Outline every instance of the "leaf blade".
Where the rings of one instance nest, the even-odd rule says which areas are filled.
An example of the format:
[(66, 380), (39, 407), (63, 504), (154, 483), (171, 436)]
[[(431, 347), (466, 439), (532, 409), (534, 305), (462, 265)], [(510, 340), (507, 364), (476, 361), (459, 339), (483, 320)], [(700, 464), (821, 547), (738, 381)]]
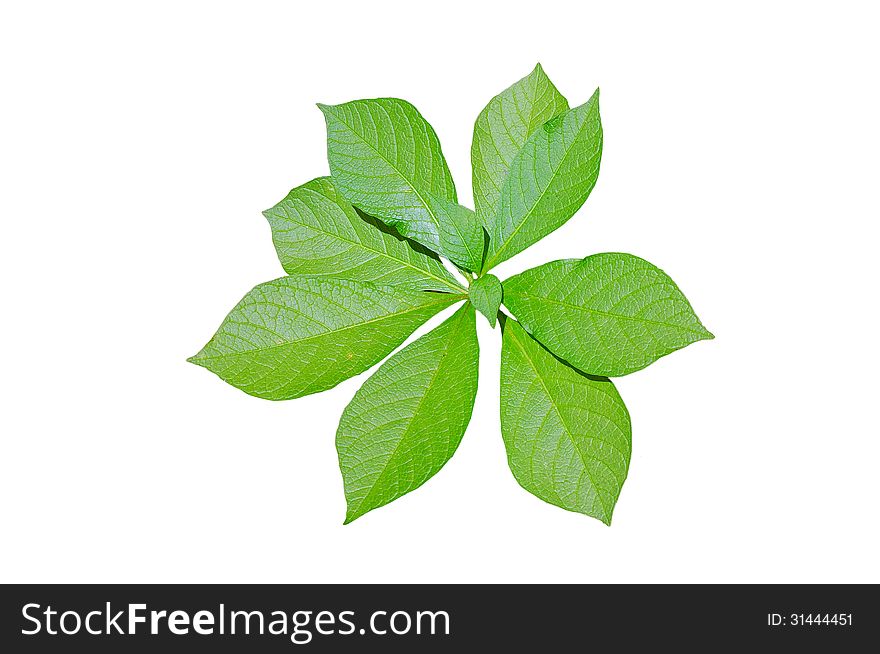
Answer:
[(419, 250), (400, 236), (389, 232), (382, 224), (362, 215), (338, 193), (330, 177), (321, 177), (310, 181), (290, 191), (284, 199), (263, 213), (271, 227), (273, 240), (280, 262), (289, 275), (303, 274), (331, 276), (385, 285), (399, 285), (411, 289), (460, 292), (464, 290), (437, 258)]
[(513, 159), (536, 129), (551, 119), (569, 109), (568, 101), (553, 84), (538, 63), (532, 72), (492, 98), (475, 121), (471, 153), (474, 200), (477, 217), (491, 235), (501, 189)]
[(469, 271), (478, 271), (483, 263), (484, 243), (483, 229), (479, 224), (473, 210), (458, 204), (427, 196), (430, 210), (436, 218), (438, 233), (437, 249), (454, 263)]
[(579, 372), (555, 358), (514, 321), (507, 319), (503, 326), (501, 369), (501, 425), (509, 466), (518, 483), (526, 490), (548, 503), (593, 517), (610, 524), (614, 508), (627, 475), (631, 452), (631, 426), (628, 411), (610, 380), (590, 377)]
[(469, 299), (471, 304), (486, 317), (492, 327), (495, 327), (497, 317), (503, 296), (503, 291), (502, 286), (498, 278), (490, 274), (486, 274), (473, 281), (469, 289)]
[(513, 161), (501, 191), (497, 214), (490, 237), (489, 248), (483, 270), (488, 270), (525, 249), (564, 224), (584, 203), (594, 187), (599, 174), (603, 137), (599, 108), (599, 89), (585, 104), (557, 116), (534, 131)]
[(343, 413), (337, 433), (336, 442), (347, 502), (346, 524), (416, 489), (437, 473), (455, 452), (470, 419), (476, 394), (479, 347), (477, 342), (474, 309), (466, 303), (450, 318), (434, 330), (418, 339), (388, 359), (361, 387)]
[[(414, 106), (403, 100), (392, 97), (368, 100), (357, 100), (334, 106), (319, 105), (327, 125), (328, 158), (333, 179), (340, 193), (355, 206), (395, 228), (402, 234), (470, 269), (481, 264), (483, 242), (482, 231), (475, 217), (468, 222), (458, 208), (455, 187), (435, 132)], [(450, 211), (460, 221), (448, 223)], [(473, 252), (480, 251), (479, 262)]]
[(528, 332), (555, 354), (586, 373), (607, 376), (621, 376), (640, 370), (660, 358), (692, 343), (714, 337), (700, 322), (688, 301), (668, 275), (645, 260), (624, 253), (602, 253), (579, 260), (558, 260), (526, 271), (504, 281), (504, 302)]
[(304, 276), (282, 278), (256, 286), (233, 308), (209, 343), (188, 361), (211, 370), (228, 383), (254, 396), (274, 400), (291, 399), (326, 390), (374, 365), (404, 341), (419, 325), (444, 308), (461, 299), (460, 295), (422, 292), (349, 280)]

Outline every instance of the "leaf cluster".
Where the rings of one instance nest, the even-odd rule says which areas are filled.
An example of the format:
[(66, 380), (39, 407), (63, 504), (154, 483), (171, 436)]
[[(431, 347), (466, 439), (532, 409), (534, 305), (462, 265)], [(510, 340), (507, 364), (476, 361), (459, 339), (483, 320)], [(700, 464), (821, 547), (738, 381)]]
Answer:
[[(477, 391), (479, 350), (476, 329), (476, 311), (502, 330), (500, 401), (501, 429), (511, 472), (522, 487), (549, 503), (610, 523), (631, 459), (630, 415), (610, 378), (630, 374), (695, 341), (712, 338), (674, 282), (661, 269), (631, 254), (609, 253), (547, 263), (501, 281), (489, 271), (563, 225), (585, 202), (598, 179), (603, 143), (598, 90), (583, 104), (573, 109), (539, 66), (493, 98), (476, 119), (471, 152), (475, 211), (461, 205), (436, 132), (411, 103), (393, 98), (359, 100), (320, 108), (326, 120), (330, 174), (297, 187), (265, 213), (285, 276), (257, 286), (234, 307), (206, 346), (189, 360), (253, 396), (273, 400), (291, 399), (326, 390), (384, 361), (358, 390), (340, 418), (336, 442), (347, 504), (346, 523), (413, 491), (437, 473), (456, 451), (470, 420)], [(455, 303), (463, 303), (444, 323), (392, 354), (422, 323)]]

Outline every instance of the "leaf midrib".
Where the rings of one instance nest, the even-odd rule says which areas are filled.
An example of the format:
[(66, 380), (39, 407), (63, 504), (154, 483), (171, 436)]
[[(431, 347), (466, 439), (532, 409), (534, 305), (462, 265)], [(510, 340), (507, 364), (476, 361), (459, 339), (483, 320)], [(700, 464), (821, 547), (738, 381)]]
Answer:
[(560, 300), (543, 296), (537, 296), (524, 293), (518, 293), (514, 291), (511, 295), (518, 296), (526, 300), (540, 302), (555, 304), (579, 311), (601, 315), (607, 317), (649, 324), (676, 329), (702, 336), (707, 336), (706, 330), (691, 329), (687, 327), (649, 319), (608, 312), (588, 307), (573, 304)]

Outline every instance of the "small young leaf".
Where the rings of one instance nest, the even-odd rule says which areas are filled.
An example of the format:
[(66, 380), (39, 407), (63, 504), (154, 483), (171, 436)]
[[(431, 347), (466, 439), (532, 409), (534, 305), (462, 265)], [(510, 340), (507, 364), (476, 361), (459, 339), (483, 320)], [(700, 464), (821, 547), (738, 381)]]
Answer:
[(254, 396), (274, 400), (290, 399), (326, 390), (374, 365), (399, 345), (421, 324), (444, 308), (461, 299), (462, 295), (407, 290), (399, 287), (379, 286), (359, 281), (317, 277), (285, 277), (256, 286), (232, 310), (208, 344), (189, 361), (209, 369), (230, 384)]
[(361, 214), (335, 190), (330, 177), (321, 177), (294, 189), (278, 204), (263, 213), (271, 225), (274, 245), (287, 274), (323, 275), (384, 285), (400, 286), (420, 290), (433, 290), (459, 293), (464, 290), (436, 257), (402, 238), (374, 219)]
[(509, 465), (514, 476), (523, 488), (549, 503), (597, 518), (610, 525), (613, 510), (627, 475), (631, 452), (631, 426), (628, 412), (611, 380), (587, 376), (558, 360), (533, 339), (513, 319), (504, 321), (501, 363), (501, 426)]
[(481, 265), (484, 243), (483, 232), (474, 214), (459, 206), (453, 181), (434, 130), (411, 104), (400, 99), (384, 98), (371, 100), (358, 100), (335, 106), (319, 105), (327, 124), (328, 157), (333, 180), (340, 193), (358, 208), (392, 226), (405, 236), (443, 255), (464, 268), (475, 270)]
[(525, 249), (562, 225), (583, 205), (593, 188), (598, 177), (602, 147), (602, 129), (599, 112), (599, 94), (598, 89), (588, 102), (554, 118), (533, 132), (513, 161), (501, 191), (497, 215), (492, 225), (489, 248), (483, 270), (488, 270)]
[(336, 443), (348, 507), (345, 522), (349, 522), (416, 489), (438, 472), (454, 453), (461, 440), (471, 416), (477, 388), (479, 350), (476, 334), (474, 308), (466, 303), (449, 319), (390, 358), (363, 384), (343, 413), (336, 437)]
[(494, 329), (498, 312), (502, 299), (503, 292), (501, 283), (495, 275), (487, 274), (473, 281), (469, 289), (469, 295), (470, 303), (487, 318)]
[(555, 354), (586, 373), (607, 376), (622, 376), (643, 368), (665, 355), (699, 340), (714, 338), (712, 334), (701, 324), (688, 301), (671, 279), (661, 270), (644, 260), (629, 254), (605, 253), (584, 258), (554, 261), (526, 271), (503, 282), (505, 305), (531, 334)]
[(477, 216), (488, 232), (492, 233), (500, 193), (512, 161), (534, 131), (549, 120), (569, 109), (567, 100), (556, 88), (538, 64), (531, 73), (497, 95), (485, 107), (476, 120), (471, 151), (474, 199)]

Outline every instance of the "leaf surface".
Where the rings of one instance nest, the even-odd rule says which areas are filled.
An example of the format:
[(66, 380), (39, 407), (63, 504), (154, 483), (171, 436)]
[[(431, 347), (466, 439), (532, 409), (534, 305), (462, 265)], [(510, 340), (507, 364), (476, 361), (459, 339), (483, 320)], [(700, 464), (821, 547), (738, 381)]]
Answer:
[(631, 452), (631, 426), (628, 411), (611, 381), (582, 374), (554, 357), (513, 320), (504, 321), (501, 363), (501, 427), (510, 468), (518, 483), (525, 489), (548, 503), (593, 517), (610, 524), (613, 510), (627, 475)]
[(359, 213), (349, 202), (338, 193), (329, 177), (321, 177), (294, 189), (279, 203), (264, 213), (272, 229), (273, 241), (279, 258), (287, 274), (322, 275), (386, 285), (401, 286), (414, 289), (459, 292), (464, 290), (436, 257), (393, 232), (376, 220)]
[(361, 387), (343, 413), (337, 433), (336, 442), (347, 502), (347, 523), (416, 489), (441, 469), (458, 447), (471, 416), (477, 388), (479, 350), (477, 341), (474, 308), (466, 303), (450, 318), (435, 329), (407, 346), (387, 360)]
[(469, 291), (469, 298), (472, 305), (486, 317), (492, 327), (495, 327), (498, 311), (502, 301), (503, 291), (502, 286), (498, 278), (490, 274), (486, 274), (472, 282)]
[(488, 270), (525, 249), (562, 225), (583, 205), (593, 188), (598, 177), (602, 147), (602, 129), (599, 112), (599, 94), (597, 90), (589, 101), (554, 118), (533, 132), (512, 162), (508, 175), (501, 189), (498, 211), (492, 225), (489, 246), (483, 270)]
[(399, 345), (421, 324), (447, 306), (461, 299), (461, 295), (416, 291), (390, 286), (378, 286), (359, 281), (317, 277), (285, 277), (256, 286), (231, 311), (207, 345), (188, 361), (209, 369), (230, 384), (254, 396), (274, 400), (290, 399), (326, 390), (374, 365)]
[(532, 72), (494, 97), (480, 113), (475, 124), (471, 152), (474, 199), (477, 217), (491, 235), (502, 186), (514, 158), (535, 130), (551, 119), (569, 109), (568, 101), (556, 88), (538, 64)]
[(413, 105), (400, 99), (384, 98), (368, 100), (358, 100), (334, 106), (320, 105), (327, 124), (328, 159), (334, 183), (341, 194), (358, 208), (392, 226), (403, 235), (445, 256), (455, 263), (470, 270), (478, 269), (482, 261), (484, 243), (483, 232), (473, 212), (459, 206), (453, 181), (435, 132)]
[(622, 376), (641, 369), (663, 356), (697, 341), (714, 337), (700, 322), (688, 301), (675, 284), (663, 271), (644, 260), (629, 254), (605, 253), (584, 258), (554, 261), (528, 270), (504, 281), (504, 303), (526, 330), (555, 354), (586, 373), (607, 376)]

